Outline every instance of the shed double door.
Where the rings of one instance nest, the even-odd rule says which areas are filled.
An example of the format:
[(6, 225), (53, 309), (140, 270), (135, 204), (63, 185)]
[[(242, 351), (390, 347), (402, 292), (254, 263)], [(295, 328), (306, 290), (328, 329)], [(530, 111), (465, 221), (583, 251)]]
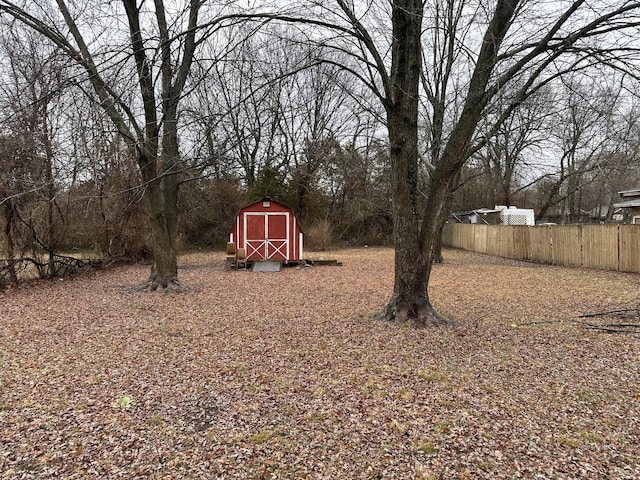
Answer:
[(248, 260), (264, 260), (285, 261), (289, 260), (289, 214), (285, 212), (271, 213), (261, 213), (247, 212), (245, 215), (245, 242)]

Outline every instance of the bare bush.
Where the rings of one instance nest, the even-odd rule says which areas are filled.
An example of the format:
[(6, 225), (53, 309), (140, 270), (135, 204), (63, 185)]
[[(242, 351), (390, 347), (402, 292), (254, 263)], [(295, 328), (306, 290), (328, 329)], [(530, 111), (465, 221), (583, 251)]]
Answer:
[(331, 224), (327, 219), (317, 221), (305, 230), (305, 247), (309, 250), (324, 251), (331, 247), (333, 238), (332, 233), (332, 228)]

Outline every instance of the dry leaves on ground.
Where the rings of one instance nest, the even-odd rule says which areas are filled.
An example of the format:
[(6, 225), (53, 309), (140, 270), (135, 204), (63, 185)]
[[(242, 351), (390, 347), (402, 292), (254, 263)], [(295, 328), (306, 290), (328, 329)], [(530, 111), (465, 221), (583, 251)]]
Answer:
[(188, 294), (129, 293), (125, 287), (145, 279), (146, 267), (122, 267), (70, 280), (38, 283), (0, 294), (0, 479), (94, 478), (215, 479), (390, 479), (519, 478), (544, 479), (640, 479), (640, 339), (632, 334), (609, 334), (581, 327), (579, 314), (640, 306), (640, 275), (533, 265), (454, 251), (445, 252), (446, 263), (435, 267), (430, 295), (437, 308), (459, 326), (421, 330), (369, 319), (384, 306), (393, 286), (393, 251), (385, 249), (335, 251), (343, 267), (290, 268), (276, 274), (225, 270), (223, 254), (189, 254), (181, 257), (181, 281), (192, 288)]

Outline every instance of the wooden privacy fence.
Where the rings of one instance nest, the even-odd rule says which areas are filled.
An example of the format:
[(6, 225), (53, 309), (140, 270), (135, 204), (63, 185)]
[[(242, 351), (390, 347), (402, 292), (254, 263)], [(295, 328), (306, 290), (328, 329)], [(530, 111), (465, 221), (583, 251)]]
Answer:
[(640, 225), (563, 225), (541, 226), (502, 226), (471, 224), (446, 224), (443, 234), (443, 245), (508, 258), (565, 266), (580, 266), (588, 268), (616, 270), (626, 272), (640, 272)]

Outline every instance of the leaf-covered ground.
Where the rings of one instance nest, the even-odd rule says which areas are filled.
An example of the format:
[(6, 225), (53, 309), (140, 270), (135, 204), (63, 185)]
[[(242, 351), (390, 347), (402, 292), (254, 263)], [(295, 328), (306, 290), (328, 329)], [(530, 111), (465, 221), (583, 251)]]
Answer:
[(615, 334), (584, 328), (582, 322), (612, 323), (605, 317), (577, 318), (584, 313), (640, 307), (640, 275), (540, 266), (455, 251), (445, 252), (446, 263), (434, 268), (431, 297), (438, 310), (457, 322), (458, 327), (421, 330), (369, 319), (383, 307), (392, 290), (393, 252), (385, 248), (332, 252), (345, 266), (287, 269), (277, 274), (225, 270), (222, 254), (191, 254), (181, 257), (181, 281), (193, 290), (183, 295), (132, 293), (126, 287), (146, 279), (147, 266), (124, 267), (70, 280), (37, 283), (0, 294), (0, 479), (94, 478), (215, 479), (433, 479), (520, 478), (543, 479), (640, 479), (640, 339), (632, 334)]

